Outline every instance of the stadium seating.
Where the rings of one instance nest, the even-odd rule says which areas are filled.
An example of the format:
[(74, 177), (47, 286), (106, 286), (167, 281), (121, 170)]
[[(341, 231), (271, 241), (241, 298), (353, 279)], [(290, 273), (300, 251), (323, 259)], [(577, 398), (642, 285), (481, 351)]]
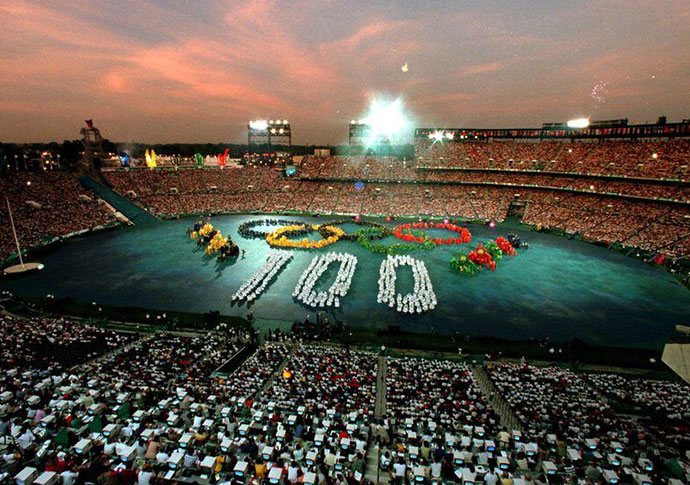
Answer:
[[(522, 483), (596, 483), (618, 479), (620, 483), (665, 483), (689, 478), (690, 464), (684, 454), (690, 447), (687, 403), (690, 387), (678, 381), (657, 381), (632, 375), (579, 373), (564, 368), (494, 361), (472, 367), (465, 361), (436, 357), (379, 356), (371, 352), (320, 344), (304, 344), (285, 335), (270, 338), (227, 376), (215, 372), (252, 340), (235, 328), (219, 328), (204, 334), (157, 333), (140, 335), (116, 332), (68, 320), (31, 319), (0, 317), (0, 344), (4, 361), (0, 384), (0, 444), (3, 448), (1, 470), (14, 477), (28, 466), (82, 482), (129, 482), (146, 479), (202, 482), (211, 476), (240, 483), (282, 483), (491, 483), (499, 479)], [(65, 347), (70, 359), (42, 357), (32, 342)], [(496, 398), (508, 404), (495, 411)]]
[[(54, 238), (115, 222), (113, 214), (98, 202), (94, 194), (82, 187), (74, 175), (56, 172), (46, 173), (17, 173), (6, 176), (0, 176), (0, 193), (4, 195), (0, 208), (0, 215), (4, 222), (8, 222), (9, 216), (4, 196), (8, 197), (12, 207), (13, 216), (20, 245), (25, 249), (50, 241)], [(17, 252), (9, 223), (3, 223), (0, 230), (0, 262)]]
[[(690, 235), (690, 185), (685, 185), (690, 147), (688, 140), (651, 141), (543, 142), (517, 142), (435, 143), (422, 139), (417, 141), (415, 162), (383, 157), (305, 156), (296, 178), (286, 178), (274, 168), (253, 165), (244, 167), (106, 171), (103, 175), (115, 190), (161, 217), (176, 217), (193, 214), (257, 211), (273, 212), (298, 211), (322, 215), (341, 214), (363, 214), (398, 217), (447, 217), (481, 221), (504, 221), (514, 204), (525, 205), (523, 223), (575, 235), (584, 239), (608, 245), (617, 244), (676, 257), (687, 255)], [(112, 222), (112, 216), (70, 174), (50, 173), (46, 174), (16, 174), (0, 179), (1, 188), (9, 194), (15, 209), (20, 242), (24, 248), (39, 245), (50, 238)], [(0, 238), (0, 258), (5, 259), (14, 252), (13, 240), (7, 224)]]

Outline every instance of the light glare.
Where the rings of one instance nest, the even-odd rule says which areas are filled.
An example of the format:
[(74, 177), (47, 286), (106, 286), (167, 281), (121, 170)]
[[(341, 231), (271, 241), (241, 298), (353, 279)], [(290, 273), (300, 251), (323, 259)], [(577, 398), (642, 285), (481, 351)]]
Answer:
[(442, 141), (444, 137), (444, 133), (441, 131), (435, 131), (432, 135), (433, 139), (436, 141)]
[(580, 118), (576, 119), (569, 120), (566, 125), (570, 128), (582, 129), (588, 127), (591, 121), (587, 118)]
[(367, 144), (370, 145), (382, 138), (387, 138), (390, 142), (394, 142), (408, 126), (409, 123), (403, 111), (402, 102), (399, 98), (392, 102), (386, 102), (375, 100), (370, 107), (367, 117), (363, 120), (368, 126)]
[(268, 127), (268, 122), (265, 120), (253, 120), (255, 121), (250, 121), (249, 126), (250, 124), (250, 128), (258, 130), (266, 130)]

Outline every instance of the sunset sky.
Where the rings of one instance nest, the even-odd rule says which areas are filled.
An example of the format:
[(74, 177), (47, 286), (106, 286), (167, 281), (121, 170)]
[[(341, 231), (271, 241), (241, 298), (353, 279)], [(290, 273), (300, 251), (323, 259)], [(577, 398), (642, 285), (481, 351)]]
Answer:
[(93, 118), (105, 137), (115, 141), (166, 142), (246, 142), (246, 121), (257, 118), (289, 118), (293, 131), (293, 143), (347, 143), (347, 122), (364, 114), (373, 96), (400, 97), (416, 126), (527, 127), (584, 116), (600, 119), (629, 117), (632, 122), (652, 121), (665, 114), (671, 122), (690, 117), (690, 0), (464, 1), (407, 1), (391, 2), (313, 0), (253, 1), (41, 1), (2, 0), (0, 12), (0, 142), (50, 141), (76, 138), (84, 118)]

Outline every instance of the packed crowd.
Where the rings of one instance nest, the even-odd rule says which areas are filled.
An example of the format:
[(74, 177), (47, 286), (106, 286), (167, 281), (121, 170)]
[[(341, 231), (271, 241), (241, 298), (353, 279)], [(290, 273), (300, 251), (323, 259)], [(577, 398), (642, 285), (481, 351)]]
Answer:
[[(474, 372), (462, 361), (387, 356), (384, 373), (378, 368), (382, 358), (372, 353), (331, 346), (300, 344), (278, 331), (226, 375), (216, 371), (251, 342), (242, 330), (223, 327), (202, 335), (170, 333), (142, 335), (117, 332), (63, 319), (26, 319), (2, 316), (0, 320), (0, 349), (4, 369), (0, 376), (0, 473), (39, 475), (70, 485), (86, 483), (126, 484), (167, 482), (363, 484), (375, 473), (377, 482), (404, 483), (602, 483), (618, 478), (621, 483), (667, 483), (670, 475), (687, 480), (690, 466), (681, 454), (688, 449), (688, 386), (677, 382), (654, 381), (611, 374), (577, 374), (563, 369), (522, 364), (492, 364), (485, 367), (496, 394), (506, 400), (520, 425), (518, 429), (506, 429), (476, 380)], [(72, 348), (72, 359), (61, 361), (38, 353), (31, 343)], [(597, 392), (615, 401), (635, 406), (643, 416), (635, 419), (618, 414)], [(374, 472), (366, 467), (373, 459), (380, 469)], [(385, 392), (385, 401), (376, 400), (382, 388)]]
[(403, 161), (388, 157), (356, 157), (330, 156), (322, 157), (308, 156), (303, 158), (300, 173), (301, 178), (322, 178), (326, 179), (337, 178), (364, 180), (416, 180), (417, 176), (413, 162)]
[[(680, 182), (611, 178), (583, 177), (582, 173), (599, 173), (590, 168), (573, 172), (572, 167), (589, 167), (590, 161), (609, 156), (621, 161), (649, 152), (657, 156), (649, 158), (656, 164), (683, 164), (688, 142), (681, 140), (668, 142), (560, 143), (553, 142), (535, 143), (500, 142), (490, 143), (449, 143), (443, 148), (418, 146), (419, 159), (413, 163), (382, 157), (303, 157), (298, 179), (285, 179), (272, 168), (253, 167), (219, 170), (182, 170), (175, 172), (112, 172), (107, 175), (122, 193), (137, 194), (137, 198), (157, 214), (172, 216), (188, 213), (261, 211), (276, 212), (290, 210), (321, 214), (365, 214), (396, 217), (447, 217), (481, 221), (503, 221), (514, 208), (524, 211), (523, 222), (546, 229), (554, 229), (607, 245), (618, 244), (673, 256), (685, 256), (690, 248), (690, 207), (657, 199), (690, 202), (690, 189)], [(489, 152), (491, 160), (520, 160), (497, 166), (481, 162)], [(428, 170), (419, 167), (465, 168), (467, 162), (472, 170)], [(610, 171), (601, 175), (621, 175)], [(657, 172), (642, 174), (651, 178)]]
[[(517, 364), (504, 363), (485, 367), (498, 395), (503, 397), (522, 426), (520, 437), (507, 435), (505, 445), (510, 447), (529, 438), (542, 454), (541, 467), (544, 473), (562, 473), (581, 483), (596, 483), (601, 478), (610, 483), (661, 483), (661, 473), (674, 462), (682, 462), (681, 448), (668, 446), (668, 442), (659, 439), (641, 422), (618, 414), (610, 404), (603, 401), (595, 388), (589, 385), (586, 377), (565, 369), (554, 367), (540, 367), (523, 363)], [(528, 470), (535, 471), (534, 464), (528, 464)]]
[[(686, 229), (690, 221), (690, 187), (684, 181), (688, 174), (689, 140), (580, 142), (574, 143), (497, 141), (493, 142), (437, 143), (420, 138), (416, 143), (416, 161), (403, 161), (387, 157), (303, 157), (297, 178), (286, 179), (277, 168), (252, 164), (244, 167), (110, 170), (102, 173), (115, 190), (163, 217), (205, 213), (256, 211), (277, 212), (290, 210), (324, 214), (366, 214), (386, 216), (444, 216), (485, 221), (503, 221), (516, 197), (528, 206), (526, 222), (578, 234), (585, 238), (606, 243), (620, 242), (652, 251), (662, 250), (674, 256), (687, 254), (690, 244)], [(25, 249), (71, 233), (96, 227), (114, 221), (112, 214), (70, 174), (55, 172), (39, 174), (18, 173), (0, 178), (0, 191), (12, 201), (20, 243)], [(0, 240), (0, 261), (16, 252), (9, 226), (5, 224)], [(556, 197), (585, 203), (583, 209), (547, 202)], [(4, 205), (0, 210), (6, 219), (8, 215)], [(659, 199), (675, 203), (660, 203)]]
[(673, 381), (653, 380), (635, 377), (628, 377), (616, 374), (589, 374), (587, 379), (591, 386), (608, 398), (621, 405), (632, 406), (634, 412), (645, 416), (644, 425), (658, 439), (663, 441), (668, 445), (674, 448), (690, 450), (690, 387), (679, 381)]
[(29, 319), (0, 315), (0, 368), (7, 369), (22, 368), (49, 369), (55, 371), (62, 371), (84, 362), (100, 354), (128, 344), (137, 339), (136, 334), (116, 332), (94, 326), (89, 326), (64, 318), (56, 319), (37, 317)]
[(690, 158), (690, 141), (682, 139), (678, 140), (650, 141), (608, 141), (556, 142), (552, 141), (532, 142), (506, 141), (455, 143), (440, 143), (427, 139), (417, 139), (415, 149), (418, 165), (429, 166), (486, 169), (506, 169), (605, 175), (610, 175), (656, 179), (684, 179), (690, 174), (687, 163)]
[(486, 483), (496, 483), (497, 477), (504, 473), (505, 453), (492, 440), (499, 434), (499, 419), (480, 391), (469, 368), (462, 362), (436, 360), (417, 358), (387, 358), (387, 373), (386, 386), (387, 414), (381, 421), (381, 427), (377, 429), (381, 444), (379, 451), (379, 467), (390, 476), (390, 483), (474, 483), (482, 480)]
[(165, 447), (176, 448), (192, 428), (201, 436), (208, 429), (201, 426), (200, 415), (216, 400), (210, 393), (214, 387), (223, 391), (224, 383), (213, 377), (213, 372), (242, 346), (236, 332), (215, 332), (195, 337), (172, 334), (159, 334), (134, 342), (137, 336), (112, 332), (95, 327), (62, 321), (15, 320), (2, 327), (3, 341), (13, 335), (16, 348), (24, 349), (24, 345), (17, 343), (17, 331), (29, 338), (51, 329), (45, 337), (55, 344), (71, 348), (79, 343), (88, 349), (71, 363), (80, 364), (87, 358), (101, 357), (76, 369), (57, 365), (46, 368), (46, 362), (27, 358), (13, 359), (18, 350), (3, 347), (3, 361), (8, 367), (2, 381), (2, 420), (0, 430), (3, 437), (3, 467), (14, 473), (26, 464), (59, 477), (63, 483), (133, 483), (137, 478), (132, 465), (135, 459), (140, 459), (139, 484), (144, 477), (151, 479), (158, 468), (168, 466), (167, 460), (161, 461)]
[(0, 176), (0, 193), (3, 199), (0, 205), (0, 216), (3, 221), (0, 231), (0, 262), (16, 253), (16, 247), (9, 222), (9, 213), (5, 196), (9, 199), (19, 242), (23, 250), (42, 244), (58, 237), (104, 225), (115, 221), (112, 212), (99, 203), (95, 195), (81, 186), (75, 176), (61, 172), (21, 173)]
[(377, 361), (374, 353), (346, 351), (336, 347), (304, 346), (287, 361), (287, 369), (298, 374), (295, 378), (276, 382), (271, 390), (271, 396), (279, 406), (289, 409), (295, 409), (304, 405), (307, 412), (325, 417), (337, 415), (345, 419), (349, 418), (348, 414), (354, 412), (357, 416), (367, 420), (373, 416), (375, 395)]
[[(363, 474), (375, 393), (376, 358), (372, 354), (304, 346), (291, 355), (292, 343), (285, 338), (276, 338), (260, 347), (228, 377), (215, 372), (246, 343), (242, 334), (227, 328), (197, 336), (163, 332), (142, 338), (60, 320), (30, 320), (2, 317), (2, 359), (5, 370), (0, 378), (0, 471), (19, 480), (26, 474), (28, 483), (38, 476), (68, 484), (97, 483), (145, 484), (171, 480), (194, 482), (255, 483), (346, 483), (364, 483)], [(32, 342), (44, 327), (48, 329), (46, 339), (71, 346), (80, 341), (89, 350), (74, 359), (75, 369), (35, 356), (16, 343), (18, 334)], [(277, 374), (284, 367), (295, 375)], [(261, 395), (266, 385), (271, 391)]]
[(290, 349), (286, 343), (280, 342), (273, 342), (261, 347), (234, 372), (226, 378), (219, 378), (214, 381), (214, 395), (222, 398), (224, 393), (228, 393), (240, 399), (248, 400), (256, 396), (270, 381), (275, 371), (288, 356)]

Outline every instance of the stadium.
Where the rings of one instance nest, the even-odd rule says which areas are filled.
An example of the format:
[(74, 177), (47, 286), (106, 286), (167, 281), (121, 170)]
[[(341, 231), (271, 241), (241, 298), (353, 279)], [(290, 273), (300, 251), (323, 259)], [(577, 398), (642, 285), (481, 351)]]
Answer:
[[(306, 92), (294, 105), (276, 96), (280, 88), (243, 89), (224, 100), (232, 106), (233, 134), (218, 144), (208, 140), (223, 114), (198, 119), (187, 110), (178, 125), (178, 105), (191, 99), (212, 103), (240, 82), (189, 81), (185, 66), (199, 67), (183, 50), (166, 59), (174, 43), (157, 52), (168, 78), (164, 95), (154, 95), (150, 77), (105, 77), (110, 96), (82, 114), (69, 109), (69, 125), (57, 131), (43, 119), (32, 122), (30, 135), (15, 112), (36, 93), (28, 87), (7, 110), (13, 126), (1, 127), (0, 142), (0, 269), (0, 483), (34, 484), (338, 484), (674, 484), (690, 483), (690, 118), (655, 115), (656, 121), (637, 121), (638, 100), (619, 95), (632, 114), (603, 107), (610, 86), (599, 79), (588, 99), (591, 116), (560, 98), (539, 122), (542, 110), (526, 111), (517, 98), (501, 102), (499, 122), (487, 115), (492, 80), (475, 87), (482, 98), (477, 121), (452, 105), (448, 117), (415, 90), (430, 78), (403, 78), (396, 95), (358, 95), (356, 104), (345, 91), (325, 93), (343, 100), (336, 118), (295, 108), (322, 93), (302, 79), (338, 80), (295, 54), (282, 24), (267, 35), (254, 16), (286, 7), (262, 1), (233, 12), (233, 27), (257, 32), (257, 59), (277, 49), (301, 75), (289, 93)], [(17, 33), (34, 10), (104, 35), (92, 46), (45, 29), (78, 72), (83, 52), (107, 53), (112, 46), (145, 48), (160, 33), (144, 32), (120, 44), (118, 29), (88, 18), (84, 12), (18, 2), (4, 11)], [(399, 25), (391, 20), (334, 43), (343, 53)], [(155, 119), (172, 132), (160, 133), (127, 97), (156, 101)], [(453, 80), (494, 75), (500, 62), (464, 68)], [(223, 79), (223, 62), (244, 56), (215, 44), (214, 74)], [(443, 102), (472, 109), (475, 95), (455, 95), (449, 86)], [(57, 83), (37, 91), (71, 100), (74, 88)], [(303, 54), (330, 52), (331, 43), (309, 43)], [(497, 18), (499, 8), (477, 7), (477, 19)], [(245, 72), (260, 87), (260, 60)], [(157, 14), (169, 24), (178, 22), (172, 7)], [(395, 76), (408, 76), (416, 65), (406, 60)], [(160, 67), (141, 50), (146, 73)], [(64, 135), (75, 140), (45, 143), (36, 139)], [(208, 13), (188, 11), (183, 26)], [(634, 8), (624, 14), (628, 22), (642, 14)], [(133, 114), (112, 114), (124, 102)]]

